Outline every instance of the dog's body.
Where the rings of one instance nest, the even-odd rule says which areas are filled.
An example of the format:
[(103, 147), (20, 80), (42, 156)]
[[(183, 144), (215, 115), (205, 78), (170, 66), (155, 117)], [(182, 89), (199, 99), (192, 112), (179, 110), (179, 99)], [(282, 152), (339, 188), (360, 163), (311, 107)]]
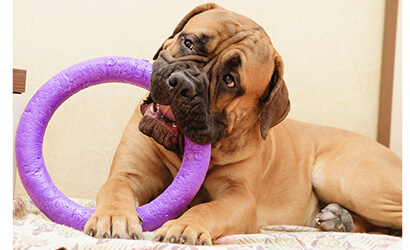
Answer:
[[(362, 136), (343, 130), (313, 125), (285, 119), (290, 107), (286, 86), (283, 80), (283, 63), (263, 29), (251, 20), (212, 4), (198, 6), (184, 18), (156, 55), (157, 60), (154, 64), (149, 97), (134, 114), (125, 131), (115, 156), (109, 179), (100, 190), (97, 199), (97, 209), (85, 226), (85, 233), (98, 237), (143, 238), (136, 207), (145, 204), (160, 194), (172, 181), (178, 171), (182, 159), (183, 145), (180, 140), (185, 135), (196, 143), (212, 144), (211, 162), (203, 185), (187, 211), (178, 218), (165, 223), (156, 233), (155, 239), (174, 243), (207, 244), (224, 235), (240, 233), (256, 233), (264, 226), (275, 224), (318, 226), (324, 230), (341, 231), (371, 231), (375, 227), (401, 229), (402, 217), (401, 159), (383, 146)], [(321, 208), (330, 203), (337, 203), (346, 209), (334, 204), (329, 205), (320, 212)]]

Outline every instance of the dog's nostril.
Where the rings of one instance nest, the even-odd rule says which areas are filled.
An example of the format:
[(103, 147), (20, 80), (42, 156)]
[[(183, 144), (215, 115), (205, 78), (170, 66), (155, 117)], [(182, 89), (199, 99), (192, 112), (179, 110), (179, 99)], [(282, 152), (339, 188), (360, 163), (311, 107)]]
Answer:
[(181, 96), (188, 97), (189, 94), (187, 89), (184, 89), (180, 92)]
[(176, 87), (177, 85), (177, 80), (175, 79), (169, 79), (168, 81), (170, 86), (172, 87)]
[(192, 88), (183, 88), (180, 93), (181, 96), (186, 97), (193, 98), (196, 94), (195, 88), (193, 87), (194, 88), (190, 87)]

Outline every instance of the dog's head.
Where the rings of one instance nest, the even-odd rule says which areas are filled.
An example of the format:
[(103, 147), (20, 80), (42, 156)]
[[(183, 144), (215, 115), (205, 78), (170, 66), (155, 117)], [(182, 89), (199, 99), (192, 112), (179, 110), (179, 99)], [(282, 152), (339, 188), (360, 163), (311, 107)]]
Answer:
[(290, 105), (287, 89), (283, 79), (283, 62), (263, 28), (248, 18), (220, 7), (214, 4), (206, 4), (197, 7), (186, 15), (177, 26), (172, 34), (162, 45), (154, 57), (154, 62), (150, 85), (150, 95), (141, 106), (141, 111), (144, 115), (139, 126), (140, 130), (145, 134), (152, 137), (166, 148), (177, 153), (183, 153), (183, 135), (198, 144), (213, 144), (229, 136), (245, 133), (256, 126), (260, 131), (262, 138), (266, 139), (269, 129), (283, 120), (289, 112)]

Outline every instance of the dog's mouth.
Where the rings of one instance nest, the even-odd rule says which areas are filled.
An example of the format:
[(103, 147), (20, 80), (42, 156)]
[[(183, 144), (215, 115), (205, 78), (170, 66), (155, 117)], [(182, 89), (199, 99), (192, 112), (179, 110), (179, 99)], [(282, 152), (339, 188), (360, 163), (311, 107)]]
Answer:
[(176, 122), (176, 120), (169, 105), (161, 105), (154, 102), (150, 95), (140, 106), (140, 110), (143, 115), (143, 117), (139, 125), (140, 131), (147, 135), (151, 137), (158, 143), (162, 145), (167, 149), (172, 151), (178, 154), (183, 154), (184, 150), (184, 135), (180, 131)]

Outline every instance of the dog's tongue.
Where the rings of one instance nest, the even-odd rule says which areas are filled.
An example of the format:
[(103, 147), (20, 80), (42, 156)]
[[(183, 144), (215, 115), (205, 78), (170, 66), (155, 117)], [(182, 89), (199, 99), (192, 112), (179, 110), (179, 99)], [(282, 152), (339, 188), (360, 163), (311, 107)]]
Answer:
[(171, 110), (171, 107), (170, 106), (158, 105), (159, 110), (162, 115), (169, 121), (172, 122), (176, 122), (176, 120)]

